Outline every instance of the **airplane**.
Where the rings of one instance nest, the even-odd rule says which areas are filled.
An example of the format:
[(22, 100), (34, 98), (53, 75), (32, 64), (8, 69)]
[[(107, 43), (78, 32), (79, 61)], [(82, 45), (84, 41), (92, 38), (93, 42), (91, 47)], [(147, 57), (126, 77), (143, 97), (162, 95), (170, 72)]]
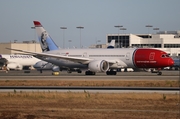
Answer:
[(33, 66), (36, 62), (40, 61), (40, 60), (30, 55), (12, 55), (14, 54), (10, 55), (6, 54), (1, 54), (0, 57), (0, 61), (2, 65), (3, 63), (6, 67), (7, 72), (9, 70), (21, 70), (25, 67), (29, 67)]
[(85, 74), (86, 75), (95, 75), (97, 71), (98, 72), (104, 72), (108, 75), (116, 75), (116, 69), (121, 68), (154, 68), (157, 70), (157, 74), (160, 75), (163, 73), (159, 70), (164, 67), (172, 66), (174, 63), (173, 59), (165, 52), (157, 49), (149, 48), (127, 48), (105, 49), (59, 49), (58, 47), (44, 28), (39, 21), (34, 21), (34, 24), (36, 28), (39, 40), (40, 40), (40, 44), (43, 45), (43, 51), (47, 51), (45, 52), (39, 53), (27, 51), (19, 49), (15, 49), (7, 48), (8, 49), (26, 53), (30, 54), (40, 59), (54, 64), (58, 66), (72, 67), (74, 68), (75, 67), (81, 69), (86, 69)]

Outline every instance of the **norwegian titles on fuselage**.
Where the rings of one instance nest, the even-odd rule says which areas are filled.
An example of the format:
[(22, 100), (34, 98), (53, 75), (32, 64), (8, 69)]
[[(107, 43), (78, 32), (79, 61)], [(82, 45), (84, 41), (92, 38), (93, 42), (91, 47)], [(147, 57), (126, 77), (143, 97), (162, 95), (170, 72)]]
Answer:
[(10, 58), (33, 58), (33, 56), (27, 55), (10, 55)]

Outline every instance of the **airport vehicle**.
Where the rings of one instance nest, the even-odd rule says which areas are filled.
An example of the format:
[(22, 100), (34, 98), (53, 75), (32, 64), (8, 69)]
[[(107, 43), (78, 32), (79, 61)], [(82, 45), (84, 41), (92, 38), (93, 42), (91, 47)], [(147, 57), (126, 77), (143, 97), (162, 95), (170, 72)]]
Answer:
[(163, 51), (151, 48), (127, 48), (105, 49), (59, 49), (47, 32), (43, 27), (39, 21), (34, 21), (34, 24), (36, 28), (41, 45), (43, 45), (43, 51), (47, 52), (39, 53), (21, 50), (19, 49), (10, 49), (13, 50), (19, 51), (21, 52), (28, 53), (38, 58), (43, 60), (54, 64), (58, 66), (65, 67), (70, 67), (82, 69), (88, 70), (84, 73), (87, 75), (95, 75), (96, 72), (104, 72), (108, 75), (116, 75), (116, 69), (121, 68), (151, 68), (156, 69), (157, 73), (161, 75), (160, 69), (164, 67), (172, 66), (174, 63), (173, 59), (165, 52)]
[(41, 60), (39, 59), (38, 59), (30, 55), (15, 55), (1, 54), (0, 57), (0, 62), (6, 66), (6, 70), (21, 70), (25, 67), (31, 67), (37, 62)]

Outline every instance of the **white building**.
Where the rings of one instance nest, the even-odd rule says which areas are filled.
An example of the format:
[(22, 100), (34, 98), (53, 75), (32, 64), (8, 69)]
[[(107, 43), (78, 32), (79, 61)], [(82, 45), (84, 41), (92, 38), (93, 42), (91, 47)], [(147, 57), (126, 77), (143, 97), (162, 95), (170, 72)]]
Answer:
[(107, 34), (106, 41), (107, 44), (111, 42), (111, 40), (115, 39), (115, 47), (140, 47), (144, 48), (148, 47), (161, 49), (162, 50), (166, 52), (172, 56), (180, 56), (180, 31), (161, 31), (154, 34), (118, 34)]
[(37, 43), (34, 41), (24, 41), (22, 42), (14, 42), (4, 43), (0, 43), (0, 54), (16, 54), (21, 53), (22, 55), (22, 52), (15, 51), (6, 49), (6, 48), (19, 49), (25, 50), (28, 51), (38, 52), (42, 52), (41, 48), (39, 43)]

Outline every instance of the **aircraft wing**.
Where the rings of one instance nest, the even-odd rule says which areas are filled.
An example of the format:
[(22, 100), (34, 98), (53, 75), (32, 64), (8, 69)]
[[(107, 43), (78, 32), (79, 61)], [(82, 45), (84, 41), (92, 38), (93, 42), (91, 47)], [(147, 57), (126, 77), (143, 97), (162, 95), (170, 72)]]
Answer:
[[(67, 60), (83, 64), (87, 64), (92, 61), (94, 60), (94, 59), (83, 57), (72, 57), (61, 55), (52, 54), (44, 53), (39, 53), (28, 51), (17, 49), (5, 48), (7, 49), (21, 52), (25, 53), (29, 55), (32, 55), (36, 57), (41, 59), (42, 58), (54, 58)], [(117, 63), (116, 62), (115, 60), (108, 60), (110, 61), (106, 60), (108, 62), (111, 64)]]
[(52, 54), (44, 53), (39, 53), (28, 51), (17, 49), (5, 48), (7, 49), (21, 52), (31, 55), (32, 55), (38, 58), (52, 58), (63, 59), (71, 61), (80, 63), (84, 64), (88, 64), (92, 59), (93, 61), (93, 59), (82, 57), (72, 57), (61, 55)]

